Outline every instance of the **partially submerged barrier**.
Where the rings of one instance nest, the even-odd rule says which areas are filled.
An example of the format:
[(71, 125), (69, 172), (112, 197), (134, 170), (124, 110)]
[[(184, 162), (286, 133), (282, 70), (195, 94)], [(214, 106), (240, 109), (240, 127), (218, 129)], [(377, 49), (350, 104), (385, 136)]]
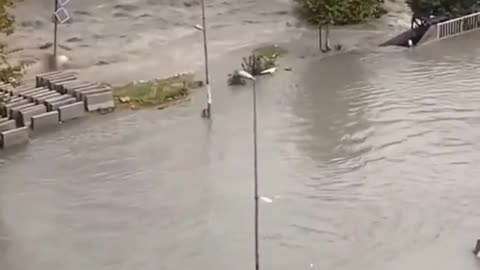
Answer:
[(24, 84), (16, 87), (10, 84), (0, 83), (0, 98), (6, 102), (0, 108), (0, 148), (5, 148), (18, 145), (28, 141), (29, 132), (43, 130), (57, 126), (62, 122), (73, 120), (85, 116), (87, 111), (104, 110), (110, 110), (114, 108), (113, 93), (111, 88), (98, 84), (78, 80), (73, 72), (59, 72), (57, 71), (36, 76), (35, 80), (30, 81)]
[(425, 25), (420, 26), (416, 28), (410, 29), (383, 43), (379, 46), (388, 46), (392, 45), (401, 46), (407, 46), (408, 40), (412, 40), (414, 45), (421, 45), (440, 40), (453, 37), (474, 31), (480, 29), (480, 12), (476, 12), (471, 14), (451, 19), (440, 17), (442, 18), (434, 18)]

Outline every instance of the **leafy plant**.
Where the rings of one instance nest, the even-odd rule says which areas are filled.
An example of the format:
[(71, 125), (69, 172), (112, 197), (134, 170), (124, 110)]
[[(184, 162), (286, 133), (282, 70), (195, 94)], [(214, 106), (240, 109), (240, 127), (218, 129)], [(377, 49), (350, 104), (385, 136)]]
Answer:
[(433, 15), (436, 16), (459, 16), (467, 14), (479, 10), (480, 2), (479, 0), (406, 0), (406, 2), (412, 11), (416, 14), (421, 14), (425, 16)]
[(300, 10), (310, 23), (323, 25), (334, 24), (340, 25), (360, 23), (380, 16), (386, 12), (382, 7), (385, 0), (295, 0), (299, 3)]
[[(17, 64), (13, 65), (9, 62), (8, 57), (13, 51), (9, 51), (6, 44), (0, 44), (0, 81), (8, 83), (15, 83), (19, 81), (23, 75), (23, 67), (21, 64)], [(16, 0), (0, 0), (0, 34), (7, 36), (11, 35), (14, 32), (15, 20), (14, 16), (10, 13), (11, 9), (15, 7)]]

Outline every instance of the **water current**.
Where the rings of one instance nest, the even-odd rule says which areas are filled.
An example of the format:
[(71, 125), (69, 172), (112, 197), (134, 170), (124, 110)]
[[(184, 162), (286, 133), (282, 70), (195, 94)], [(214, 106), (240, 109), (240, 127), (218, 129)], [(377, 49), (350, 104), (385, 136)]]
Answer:
[[(449, 269), (476, 270), (480, 265), (469, 252), (480, 233), (480, 186), (476, 178), (480, 173), (480, 82), (478, 68), (480, 61), (479, 34), (475, 33), (412, 50), (386, 50), (358, 51), (324, 59), (292, 59), (289, 63), (293, 71), (281, 71), (274, 76), (261, 78), (257, 84), (259, 135), (259, 173), (261, 194), (274, 200), (260, 205), (261, 261), (262, 269)], [(117, 113), (64, 124), (59, 130), (33, 138), (28, 147), (0, 153), (0, 268), (6, 270), (98, 270), (253, 269), (252, 93), (249, 87), (226, 88), (224, 64), (219, 60), (213, 64), (214, 116), (212, 123), (199, 118), (205, 99), (203, 93), (198, 93), (182, 105), (162, 111), (150, 110)]]

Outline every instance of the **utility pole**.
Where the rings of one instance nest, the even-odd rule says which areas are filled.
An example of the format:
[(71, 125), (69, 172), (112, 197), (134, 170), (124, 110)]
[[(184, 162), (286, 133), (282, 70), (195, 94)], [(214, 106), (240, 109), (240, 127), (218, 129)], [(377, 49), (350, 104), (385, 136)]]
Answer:
[(209, 76), (208, 55), (208, 48), (207, 33), (206, 20), (205, 9), (205, 5), (204, 0), (201, 0), (202, 17), (203, 39), (204, 50), (205, 72), (205, 79), (207, 91), (207, 107), (204, 111), (204, 115), (208, 118), (212, 117), (211, 116), (211, 110), (212, 98), (210, 84)]
[(58, 26), (58, 20), (55, 14), (56, 14), (57, 11), (59, 7), (58, 2), (58, 0), (53, 0), (54, 2), (54, 11), (53, 15), (54, 25), (54, 32), (53, 51), (53, 66), (56, 71), (57, 68), (57, 44)]

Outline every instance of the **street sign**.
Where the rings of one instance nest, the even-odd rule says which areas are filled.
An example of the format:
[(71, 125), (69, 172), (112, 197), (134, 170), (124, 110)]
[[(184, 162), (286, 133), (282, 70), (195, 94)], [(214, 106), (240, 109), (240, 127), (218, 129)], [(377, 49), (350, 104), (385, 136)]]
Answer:
[(58, 21), (62, 24), (66, 22), (71, 18), (66, 9), (62, 7), (55, 12), (55, 15)]
[(59, 5), (63, 7), (64, 6), (71, 0), (57, 0)]

